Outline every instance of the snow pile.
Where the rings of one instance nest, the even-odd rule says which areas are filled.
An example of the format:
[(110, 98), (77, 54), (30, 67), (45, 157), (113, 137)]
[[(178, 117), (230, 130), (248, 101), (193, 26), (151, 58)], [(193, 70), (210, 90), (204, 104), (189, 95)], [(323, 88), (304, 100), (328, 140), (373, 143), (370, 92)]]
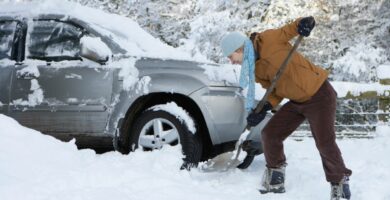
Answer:
[(183, 109), (183, 108), (178, 106), (175, 102), (169, 102), (169, 103), (162, 105), (157, 105), (150, 108), (149, 110), (157, 111), (162, 110), (167, 112), (173, 115), (182, 122), (184, 121), (184, 122), (190, 131), (194, 134), (196, 133), (196, 130), (194, 120), (189, 116), (188, 112)]
[[(273, 199), (288, 200), (292, 199), (309, 200), (315, 199), (322, 200), (328, 200), (330, 187), (325, 180), (320, 159), (312, 138), (306, 138), (300, 142), (289, 139), (285, 142), (286, 155), (288, 163), (287, 170), (286, 188), (287, 192), (283, 194), (270, 194), (262, 195), (257, 191), (265, 165), (263, 156), (258, 156), (250, 167), (246, 170), (235, 169), (224, 173), (203, 173), (196, 169), (189, 172), (178, 170), (182, 164), (180, 149), (168, 146), (159, 151), (147, 152), (137, 151), (128, 155), (123, 155), (113, 152), (97, 155), (91, 150), (77, 150), (73, 142), (64, 143), (33, 130), (21, 126), (11, 118), (0, 114), (0, 195), (2, 200), (25, 199), (56, 199), (60, 200), (79, 199), (92, 200), (115, 199), (120, 200), (165, 199), (180, 200), (184, 198), (189, 200), (210, 199), (234, 200), (241, 199), (255, 200), (260, 199), (269, 200)], [(385, 126), (377, 128), (377, 139), (338, 140), (346, 165), (354, 171), (350, 181), (352, 193), (354, 200), (365, 200), (369, 199), (384, 200), (390, 199), (390, 193), (388, 189), (390, 181), (390, 160), (386, 159), (390, 151), (390, 126)]]

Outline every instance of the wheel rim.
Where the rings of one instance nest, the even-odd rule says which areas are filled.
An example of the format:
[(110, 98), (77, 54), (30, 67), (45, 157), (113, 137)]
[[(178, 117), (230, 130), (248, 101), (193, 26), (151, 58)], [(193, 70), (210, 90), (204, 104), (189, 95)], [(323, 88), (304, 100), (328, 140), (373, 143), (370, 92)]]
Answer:
[(138, 145), (146, 150), (160, 149), (165, 145), (175, 145), (179, 143), (179, 136), (177, 128), (169, 121), (163, 118), (156, 118), (152, 120), (145, 124), (141, 131), (138, 142)]

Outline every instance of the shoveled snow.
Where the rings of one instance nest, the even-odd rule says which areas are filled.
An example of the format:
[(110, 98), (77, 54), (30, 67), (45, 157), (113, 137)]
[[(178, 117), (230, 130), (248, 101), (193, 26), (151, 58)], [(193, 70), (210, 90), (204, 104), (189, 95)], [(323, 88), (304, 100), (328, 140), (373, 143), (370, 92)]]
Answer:
[(183, 108), (179, 106), (174, 102), (168, 102), (170, 103), (159, 105), (154, 106), (149, 110), (159, 111), (157, 110), (162, 110), (167, 112), (175, 116), (176, 118), (185, 123), (189, 130), (194, 134), (196, 133), (196, 130), (194, 121), (191, 116), (189, 116), (188, 112), (183, 109)]
[[(164, 147), (161, 151), (145, 152), (139, 150), (126, 156), (115, 152), (98, 155), (91, 150), (77, 150), (74, 141), (64, 143), (31, 129), (20, 126), (15, 120), (0, 114), (0, 195), (2, 200), (64, 199), (103, 200), (108, 199), (125, 200), (162, 199), (179, 200), (186, 199), (190, 200), (207, 199), (234, 200), (241, 199), (256, 200), (260, 199), (269, 200), (273, 199), (284, 200), (298, 199), (303, 200), (329, 200), (329, 185), (325, 180), (319, 155), (316, 149), (313, 139), (307, 138), (299, 142), (288, 138), (285, 143), (286, 154), (288, 161), (286, 180), (286, 193), (261, 195), (257, 190), (259, 186), (265, 163), (262, 155), (257, 157), (252, 165), (246, 170), (235, 169), (221, 173), (203, 173), (199, 170), (185, 171), (178, 170), (182, 162), (179, 147)], [(377, 138), (371, 139), (337, 140), (343, 154), (346, 165), (354, 171), (350, 181), (353, 200), (365, 200), (369, 199), (382, 200), (390, 199), (390, 193), (388, 189), (390, 181), (390, 159), (386, 159), (390, 151), (390, 126), (385, 126), (377, 128)]]

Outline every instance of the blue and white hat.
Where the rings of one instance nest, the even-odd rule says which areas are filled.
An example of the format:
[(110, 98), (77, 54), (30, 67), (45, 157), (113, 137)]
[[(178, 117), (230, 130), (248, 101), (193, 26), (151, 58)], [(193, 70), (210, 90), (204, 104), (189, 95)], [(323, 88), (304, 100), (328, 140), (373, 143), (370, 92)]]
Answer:
[(247, 38), (245, 35), (239, 32), (231, 32), (229, 33), (223, 37), (220, 43), (223, 55), (227, 57), (228, 56), (229, 56), (235, 51), (239, 48), (244, 45), (244, 43)]

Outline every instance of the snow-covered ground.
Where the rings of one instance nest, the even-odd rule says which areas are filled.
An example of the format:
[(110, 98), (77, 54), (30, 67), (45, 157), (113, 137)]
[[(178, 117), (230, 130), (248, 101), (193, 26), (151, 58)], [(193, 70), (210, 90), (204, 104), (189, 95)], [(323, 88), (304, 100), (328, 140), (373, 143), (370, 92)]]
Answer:
[[(164, 148), (160, 151), (146, 152), (137, 151), (128, 155), (122, 155), (116, 152), (111, 152), (99, 155), (95, 154), (92, 150), (78, 150), (73, 142), (64, 143), (31, 129), (23, 127), (14, 120), (1, 114), (0, 116), (0, 197), (3, 200), (11, 200), (20, 199), (27, 200), (62, 199), (66, 200), (75, 199), (90, 200), (108, 199), (123, 200), (165, 199), (176, 200), (221, 199), (226, 200), (249, 199), (288, 199), (313, 200), (329, 199), (329, 186), (325, 179), (319, 156), (312, 139), (306, 138), (302, 141), (286, 140), (285, 147), (288, 160), (286, 187), (287, 192), (283, 194), (270, 194), (262, 195), (257, 191), (264, 168), (264, 156), (258, 156), (252, 165), (246, 170), (235, 169), (227, 172), (204, 173), (197, 169), (190, 171), (179, 171), (181, 163), (179, 147)], [(390, 200), (390, 193), (388, 189), (390, 182), (390, 160), (387, 156), (390, 152), (390, 126), (378, 127), (376, 139), (337, 140), (341, 149), (346, 163), (353, 171), (350, 183), (354, 200)]]

